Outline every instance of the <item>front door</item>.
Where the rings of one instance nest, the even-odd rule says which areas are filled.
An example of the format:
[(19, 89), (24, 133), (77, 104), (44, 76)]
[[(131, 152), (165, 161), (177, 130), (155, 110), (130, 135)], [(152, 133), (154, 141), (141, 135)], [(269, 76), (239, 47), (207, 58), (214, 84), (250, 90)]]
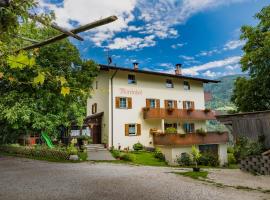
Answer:
[(93, 126), (92, 130), (93, 144), (101, 144), (101, 125), (99, 124), (97, 124)]

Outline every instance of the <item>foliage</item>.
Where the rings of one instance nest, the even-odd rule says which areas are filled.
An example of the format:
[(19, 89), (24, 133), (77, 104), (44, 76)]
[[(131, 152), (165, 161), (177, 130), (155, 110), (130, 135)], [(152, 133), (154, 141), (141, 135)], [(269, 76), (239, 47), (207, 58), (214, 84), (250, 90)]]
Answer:
[(243, 26), (241, 29), (242, 33), (241, 38), (246, 41), (246, 43), (243, 48), (244, 54), (241, 60), (242, 70), (244, 72), (248, 72), (251, 78), (250, 79), (242, 78), (238, 78), (235, 84), (235, 88), (233, 93), (232, 100), (236, 105), (238, 107), (238, 111), (251, 111), (270, 110), (270, 70), (269, 66), (270, 54), (270, 5), (264, 8), (254, 16), (260, 21), (256, 26)]
[(231, 165), (232, 164), (236, 164), (237, 162), (235, 157), (233, 153), (229, 153), (227, 154), (228, 158), (228, 164)]
[(78, 155), (78, 149), (73, 145), (75, 144), (70, 144), (67, 148), (67, 152), (71, 155)]
[(135, 151), (139, 151), (143, 149), (143, 145), (142, 144), (138, 142), (139, 143), (135, 143), (133, 146), (133, 148)]
[(126, 161), (130, 161), (131, 162), (135, 160), (135, 156), (133, 154), (127, 153), (121, 153), (120, 155), (120, 159)]
[(86, 140), (87, 142), (90, 138), (90, 136), (86, 135), (81, 135), (76, 139)]
[(198, 164), (201, 165), (206, 166), (210, 166), (215, 167), (220, 165), (220, 164), (219, 160), (218, 155), (208, 152), (204, 153), (202, 153), (201, 157), (199, 159)]
[(177, 163), (181, 166), (188, 166), (192, 165), (192, 161), (190, 155), (187, 153), (181, 153), (181, 155), (177, 157)]
[(85, 161), (87, 160), (88, 156), (87, 151), (85, 150), (81, 152), (78, 152), (78, 156), (80, 160)]
[(156, 148), (154, 152), (154, 156), (157, 160), (158, 159), (162, 161), (165, 161), (165, 156), (164, 155), (159, 148)]
[(201, 156), (200, 152), (196, 147), (194, 144), (192, 147), (191, 153), (193, 162), (195, 163), (197, 169), (198, 163), (198, 162)]
[(238, 139), (234, 148), (234, 154), (235, 158), (239, 163), (240, 159), (250, 156), (257, 155), (259, 155), (264, 152), (265, 148), (263, 143), (262, 142), (264, 141), (252, 141), (247, 138), (243, 137), (242, 137)]
[(206, 132), (204, 129), (200, 128), (201, 129), (197, 129), (196, 132), (198, 134), (202, 136), (206, 136), (207, 133)]
[(15, 145), (3, 145), (1, 146), (0, 147), (0, 152), (7, 153), (7, 154), (19, 156), (31, 158), (44, 159), (54, 161), (64, 161), (69, 159), (69, 155), (71, 155), (64, 149), (59, 148), (49, 149), (45, 146), (31, 147)]
[(193, 179), (202, 179), (200, 178), (206, 179), (208, 175), (208, 172), (207, 171), (203, 171), (197, 172), (190, 171), (188, 172), (175, 172), (175, 174), (177, 174), (192, 178)]
[(111, 150), (112, 156), (117, 159), (120, 158), (120, 153), (121, 155), (120, 151), (116, 150)]
[(176, 134), (177, 133), (177, 129), (173, 127), (168, 127), (167, 129), (166, 127), (165, 133), (168, 134)]

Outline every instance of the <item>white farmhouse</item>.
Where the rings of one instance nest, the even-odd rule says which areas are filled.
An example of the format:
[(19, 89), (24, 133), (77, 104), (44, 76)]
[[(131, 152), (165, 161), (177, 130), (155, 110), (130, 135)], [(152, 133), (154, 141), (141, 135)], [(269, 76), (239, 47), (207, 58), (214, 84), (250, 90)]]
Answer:
[[(219, 156), (221, 164), (227, 162), (227, 149), (228, 133), (206, 133), (206, 120), (216, 119), (213, 112), (205, 108), (204, 93), (203, 84), (211, 82), (218, 83), (217, 81), (185, 76), (181, 75), (181, 64), (176, 65), (175, 74), (171, 74), (142, 70), (138, 68), (138, 63), (134, 63), (133, 69), (113, 66), (100, 65), (100, 72), (93, 85), (92, 97), (88, 99), (87, 106), (87, 117), (86, 121), (90, 128), (93, 136), (93, 143), (100, 144), (105, 144), (108, 148), (112, 147), (119, 149), (131, 148), (135, 143), (140, 142), (146, 147), (159, 147), (165, 155), (167, 161), (171, 164), (175, 164), (176, 157), (185, 152), (190, 153), (192, 145), (196, 145), (201, 151), (211, 150), (216, 152)], [(167, 134), (173, 131), (178, 131), (174, 134)]]

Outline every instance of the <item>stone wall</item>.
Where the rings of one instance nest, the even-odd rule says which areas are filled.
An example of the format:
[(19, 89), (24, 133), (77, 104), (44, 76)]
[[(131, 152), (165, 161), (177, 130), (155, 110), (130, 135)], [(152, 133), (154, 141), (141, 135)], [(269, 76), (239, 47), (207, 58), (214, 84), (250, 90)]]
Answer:
[(259, 156), (251, 156), (241, 160), (240, 167), (241, 170), (249, 172), (254, 174), (269, 175), (270, 175), (270, 155), (263, 155)]

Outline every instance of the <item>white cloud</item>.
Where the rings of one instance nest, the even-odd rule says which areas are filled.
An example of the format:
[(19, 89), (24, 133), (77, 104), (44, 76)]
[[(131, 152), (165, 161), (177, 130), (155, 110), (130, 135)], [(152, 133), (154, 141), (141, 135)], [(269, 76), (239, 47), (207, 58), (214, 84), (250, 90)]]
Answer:
[(134, 50), (141, 49), (145, 47), (148, 47), (153, 46), (157, 43), (154, 40), (154, 36), (152, 35), (142, 38), (129, 36), (128, 36), (125, 38), (115, 38), (107, 47), (110, 49), (117, 49)]
[(179, 58), (190, 61), (196, 59), (194, 57), (190, 56), (180, 55)]
[(205, 64), (192, 67), (188, 68), (186, 68), (182, 70), (183, 74), (190, 75), (199, 75), (199, 72), (216, 68), (223, 68), (227, 66), (232, 65), (238, 64), (241, 58), (240, 56), (233, 56), (235, 57), (230, 57), (223, 60), (209, 62)]
[(171, 45), (171, 46), (173, 49), (177, 49), (182, 47), (187, 44), (185, 43), (179, 43), (175, 44)]
[(229, 50), (233, 50), (243, 46), (245, 43), (245, 41), (243, 40), (234, 40), (227, 42), (224, 46), (223, 50), (226, 50), (224, 51)]
[(208, 70), (205, 72), (201, 74), (204, 76), (211, 77), (212, 78), (218, 76), (218, 73)]

